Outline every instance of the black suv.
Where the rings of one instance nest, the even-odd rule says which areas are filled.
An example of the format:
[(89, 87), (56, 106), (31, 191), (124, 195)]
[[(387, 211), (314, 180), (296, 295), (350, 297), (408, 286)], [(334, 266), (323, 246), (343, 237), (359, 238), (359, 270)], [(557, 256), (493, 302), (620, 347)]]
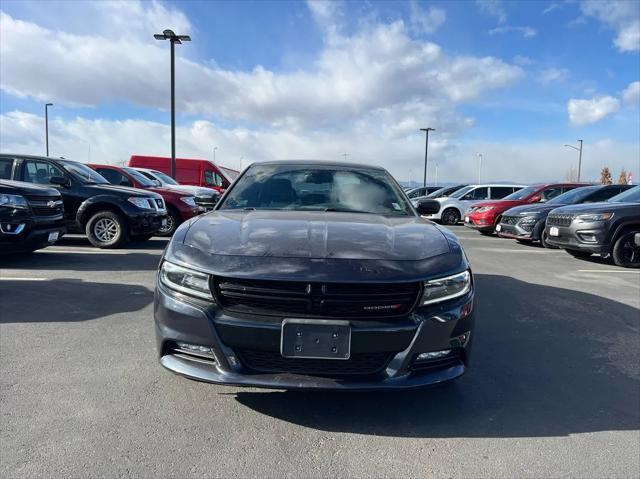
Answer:
[(587, 257), (597, 253), (603, 256), (611, 255), (615, 264), (620, 266), (636, 268), (640, 268), (640, 186), (636, 186), (604, 202), (561, 207), (553, 210), (548, 216), (545, 230), (548, 243), (564, 249), (575, 257)]
[(147, 239), (160, 229), (166, 220), (166, 207), (161, 196), (152, 192), (110, 185), (106, 179), (84, 164), (67, 160), (35, 156), (0, 154), (0, 179), (13, 179), (35, 184), (53, 186), (61, 193), (64, 204), (65, 224), (69, 233), (85, 233), (94, 246), (102, 248), (117, 248), (131, 239), (138, 240)]
[(0, 254), (20, 252), (31, 252), (48, 246), (56, 242), (65, 232), (63, 217), (64, 212), (62, 198), (59, 192), (52, 188), (41, 187), (21, 182), (0, 179)]
[(601, 202), (606, 201), (632, 187), (631, 185), (591, 185), (573, 189), (553, 198), (548, 202), (518, 206), (505, 211), (496, 227), (496, 232), (502, 237), (515, 239), (522, 242), (540, 241), (542, 246), (548, 248), (556, 248), (547, 242), (547, 235), (545, 231), (545, 227), (548, 214), (553, 210), (560, 207), (577, 204)]
[(417, 388), (457, 378), (468, 368), (473, 326), (474, 282), (467, 259), (457, 238), (448, 230), (420, 217), (434, 212), (421, 204), (415, 210), (392, 177), (382, 168), (345, 163), (296, 162), (254, 163), (231, 185), (213, 212), (190, 219), (178, 228), (163, 255), (157, 280), (154, 312), (160, 361), (165, 368), (190, 378), (216, 383), (284, 389), (388, 389)]

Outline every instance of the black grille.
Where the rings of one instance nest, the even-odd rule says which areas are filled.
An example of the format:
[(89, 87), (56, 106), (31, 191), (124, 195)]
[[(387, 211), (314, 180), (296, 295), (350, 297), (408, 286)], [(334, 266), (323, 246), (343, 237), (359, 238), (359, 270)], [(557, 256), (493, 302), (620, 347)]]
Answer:
[(63, 212), (63, 203), (60, 197), (44, 196), (30, 196), (32, 195), (26, 197), (35, 216), (60, 216)]
[(547, 225), (558, 226), (570, 226), (572, 222), (574, 216), (570, 214), (550, 214), (547, 218)]
[(236, 351), (241, 362), (244, 366), (257, 372), (307, 374), (331, 377), (345, 375), (369, 375), (378, 373), (384, 369), (391, 359), (393, 353), (384, 352), (352, 354), (348, 360), (283, 358), (278, 351), (264, 351), (248, 349), (240, 349)]
[(217, 277), (214, 280), (214, 291), (222, 307), (231, 311), (261, 315), (336, 318), (344, 317), (351, 319), (360, 317), (367, 318), (397, 317), (408, 313), (413, 308), (420, 290), (420, 283), (318, 283), (236, 279)]
[(519, 221), (520, 217), (516, 216), (503, 216), (500, 221), (501, 224), (510, 225), (515, 225)]

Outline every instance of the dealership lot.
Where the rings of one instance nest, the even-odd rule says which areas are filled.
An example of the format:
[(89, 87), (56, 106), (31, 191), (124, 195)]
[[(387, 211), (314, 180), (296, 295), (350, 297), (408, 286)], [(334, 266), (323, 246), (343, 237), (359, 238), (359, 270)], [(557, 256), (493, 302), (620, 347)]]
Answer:
[(638, 475), (640, 439), (640, 271), (618, 268), (600, 259), (578, 260), (559, 250), (547, 250), (497, 238), (487, 238), (461, 226), (452, 228), (465, 247), (477, 279), (477, 323), (472, 369), (456, 383), (417, 392), (391, 393), (298, 393), (215, 386), (183, 379), (166, 372), (157, 364), (152, 323), (154, 273), (166, 241), (157, 239), (112, 251), (93, 249), (83, 237), (66, 237), (57, 245), (27, 257), (4, 260), (0, 267), (0, 414), (0, 473), (1, 477), (210, 476), (375, 476), (528, 477), (555, 476), (626, 477)]

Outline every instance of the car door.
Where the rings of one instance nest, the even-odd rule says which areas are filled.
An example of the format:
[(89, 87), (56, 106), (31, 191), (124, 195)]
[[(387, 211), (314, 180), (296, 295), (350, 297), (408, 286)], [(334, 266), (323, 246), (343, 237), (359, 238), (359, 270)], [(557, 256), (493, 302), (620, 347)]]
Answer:
[[(61, 193), (64, 204), (65, 214), (65, 220), (70, 223), (74, 223), (76, 213), (83, 198), (77, 196), (77, 187), (74, 180), (68, 173), (58, 166), (48, 161), (40, 159), (23, 159), (20, 178), (23, 181), (35, 184), (44, 185), (55, 188)], [(65, 178), (68, 182), (68, 187), (53, 184), (49, 181), (53, 176)]]
[(121, 186), (134, 187), (133, 183), (126, 175), (115, 169), (102, 167), (98, 167), (94, 169), (106, 179), (111, 184)]
[(0, 158), (0, 179), (11, 180), (13, 177), (13, 168), (14, 160), (11, 158)]
[(468, 209), (470, 205), (476, 202), (485, 200), (489, 199), (489, 187), (482, 186), (473, 189), (464, 195), (459, 201), (460, 210), (464, 213)]

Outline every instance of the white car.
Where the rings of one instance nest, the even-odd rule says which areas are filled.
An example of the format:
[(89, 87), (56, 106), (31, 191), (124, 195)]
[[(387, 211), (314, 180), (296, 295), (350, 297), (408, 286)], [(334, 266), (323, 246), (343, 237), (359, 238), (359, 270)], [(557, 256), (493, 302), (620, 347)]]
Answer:
[(220, 195), (217, 191), (211, 188), (202, 187), (190, 185), (181, 185), (168, 175), (157, 170), (135, 167), (133, 169), (137, 170), (146, 177), (159, 183), (162, 187), (177, 191), (191, 194), (194, 196), (202, 195), (206, 196), (211, 195)]
[(501, 199), (518, 190), (524, 187), (524, 185), (498, 184), (482, 184), (480, 185), (470, 185), (460, 189), (447, 197), (437, 198), (432, 201), (440, 202), (440, 209), (437, 213), (425, 216), (428, 219), (439, 221), (446, 225), (454, 225), (460, 222), (464, 213), (469, 207), (472, 204), (479, 201), (495, 199)]

